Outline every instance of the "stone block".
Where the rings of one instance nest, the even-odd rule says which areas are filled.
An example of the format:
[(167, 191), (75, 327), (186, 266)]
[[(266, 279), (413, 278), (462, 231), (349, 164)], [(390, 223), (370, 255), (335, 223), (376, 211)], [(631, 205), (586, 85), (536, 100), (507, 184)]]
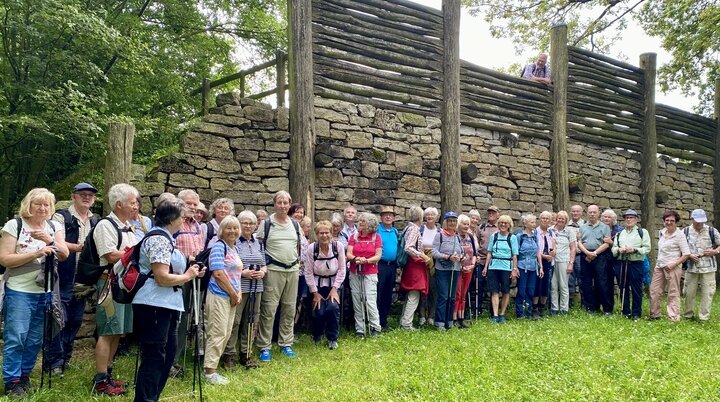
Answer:
[(221, 107), (225, 105), (230, 105), (241, 106), (241, 98), (239, 92), (231, 92), (229, 93), (223, 93), (216, 95), (216, 106)]
[(235, 138), (230, 140), (230, 148), (237, 150), (254, 150), (261, 151), (265, 150), (265, 145), (264, 140), (260, 139), (239, 138)]
[(371, 124), (372, 124), (373, 119), (368, 117), (362, 117), (354, 115), (350, 115), (349, 118), (349, 123), (360, 127), (367, 127)]
[(357, 108), (358, 112), (361, 117), (371, 118), (375, 117), (376, 108), (374, 106), (363, 104), (357, 106)]
[(427, 123), (425, 117), (421, 115), (417, 114), (410, 113), (404, 112), (398, 112), (396, 116), (399, 121), (403, 124), (418, 127), (426, 127)]
[[(361, 188), (369, 188), (369, 179), (361, 176), (345, 176), (341, 182), (343, 186), (354, 189)], [(317, 168), (316, 171), (316, 184), (318, 184), (317, 179)], [(333, 184), (337, 186), (337, 183)]]
[(169, 155), (162, 158), (158, 162), (158, 169), (160, 172), (171, 173), (192, 173), (195, 171), (195, 167), (191, 165), (186, 161), (180, 158), (175, 154)]
[(259, 153), (256, 151), (240, 149), (236, 151), (235, 150), (234, 159), (239, 162), (253, 162), (259, 160)]
[(439, 144), (413, 144), (412, 147), (417, 153), (425, 159), (429, 159), (431, 160), (435, 159), (439, 159), (441, 155), (440, 146)]
[(316, 186), (339, 186), (343, 181), (343, 176), (339, 169), (335, 168), (317, 168), (315, 171), (315, 182)]
[(315, 133), (317, 137), (330, 137), (330, 123), (329, 121), (316, 118), (315, 121)]
[(347, 143), (348, 147), (355, 149), (362, 148), (373, 148), (373, 135), (369, 133), (360, 131), (353, 131), (351, 132), (347, 132)]
[(275, 110), (274, 113), (274, 121), (277, 126), (280, 130), (289, 130), (289, 109), (283, 107)]
[(287, 191), (289, 188), (289, 179), (286, 177), (274, 177), (272, 178), (267, 178), (262, 180), (262, 182), (266, 187), (267, 191), (275, 193), (275, 192), (283, 190)]
[(365, 161), (361, 161), (362, 167), (362, 175), (369, 178), (377, 178), (379, 175), (379, 164), (375, 162)]
[(270, 109), (262, 107), (254, 106), (247, 106), (243, 108), (245, 118), (255, 122), (260, 122), (273, 123), (274, 119), (274, 112)]
[(421, 175), (423, 168), (423, 161), (421, 157), (417, 156), (408, 155), (402, 154), (398, 154), (396, 157), (395, 165), (400, 172), (407, 173), (415, 175)]
[(349, 147), (345, 147), (327, 142), (323, 142), (316, 145), (316, 153), (324, 154), (335, 158), (350, 159), (354, 159), (354, 153), (353, 149)]
[(199, 177), (207, 179), (216, 178), (226, 178), (228, 177), (228, 173), (220, 172), (204, 169), (197, 169), (194, 174)]
[(316, 119), (326, 120), (333, 123), (349, 123), (349, 118), (347, 114), (337, 113), (339, 112), (329, 109), (315, 107), (315, 115)]
[(195, 131), (206, 132), (216, 134), (229, 138), (242, 136), (242, 132), (238, 130), (238, 128), (242, 129), (251, 127), (251, 121), (242, 117), (228, 116), (217, 114), (210, 114), (203, 117), (202, 122), (195, 127)]
[(196, 189), (201, 188), (209, 188), (209, 180), (201, 178), (192, 174), (180, 173), (170, 173), (168, 180), (168, 185), (175, 186), (181, 188), (192, 188)]
[(376, 162), (381, 163), (385, 162), (387, 157), (385, 152), (381, 150), (377, 149), (364, 149), (355, 151), (355, 156), (357, 159)]
[(134, 185), (141, 195), (146, 196), (155, 196), (159, 195), (165, 191), (165, 184), (157, 182), (143, 182), (139, 183), (135, 183)]
[(440, 191), (440, 183), (437, 179), (419, 177), (410, 175), (406, 175), (398, 182), (398, 188), (421, 194), (438, 194)]
[(233, 155), (227, 139), (213, 135), (194, 132), (189, 132), (183, 137), (181, 144), (181, 149), (184, 153), (209, 157), (212, 157), (218, 159), (232, 159)]
[(290, 133), (287, 131), (277, 130), (272, 131), (262, 131), (259, 133), (261, 138), (265, 140), (271, 141), (282, 142), (288, 142), (290, 138)]
[(370, 188), (378, 190), (388, 190), (397, 189), (398, 185), (398, 180), (381, 179), (377, 179), (370, 179), (369, 182)]
[(210, 188), (214, 190), (219, 191), (231, 190), (233, 187), (233, 183), (229, 180), (221, 178), (214, 178), (210, 180)]
[(355, 189), (353, 198), (353, 202), (356, 204), (368, 206), (366, 205), (370, 204), (376, 204), (376, 196), (375, 191), (367, 189)]
[(272, 168), (268, 169), (253, 169), (251, 174), (261, 177), (287, 177), (288, 172), (282, 169), (278, 168)]
[(275, 142), (267, 141), (265, 144), (265, 148), (267, 151), (278, 152), (289, 152), (290, 148), (290, 144), (287, 142)]
[(377, 148), (387, 150), (391, 150), (399, 152), (408, 153), (410, 152), (410, 146), (405, 142), (395, 140), (391, 140), (384, 138), (378, 137), (374, 139), (373, 145)]

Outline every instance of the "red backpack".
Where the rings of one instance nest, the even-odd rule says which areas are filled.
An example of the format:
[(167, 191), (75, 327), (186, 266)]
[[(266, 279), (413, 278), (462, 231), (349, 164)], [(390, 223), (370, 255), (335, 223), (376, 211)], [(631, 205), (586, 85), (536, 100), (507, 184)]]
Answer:
[[(122, 304), (130, 304), (139, 290), (145, 283), (147, 279), (153, 276), (152, 271), (146, 274), (141, 272), (139, 261), (141, 246), (148, 238), (155, 236), (162, 236), (172, 243), (170, 236), (162, 230), (155, 230), (150, 232), (136, 245), (126, 250), (120, 260), (117, 261), (110, 272), (109, 277), (110, 284), (113, 300)], [(171, 265), (170, 272), (173, 272)]]

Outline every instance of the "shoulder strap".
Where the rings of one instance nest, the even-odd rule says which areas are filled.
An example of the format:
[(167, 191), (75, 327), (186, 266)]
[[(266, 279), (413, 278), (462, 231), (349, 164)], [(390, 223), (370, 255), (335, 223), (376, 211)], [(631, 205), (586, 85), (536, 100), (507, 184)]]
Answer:
[(708, 224), (708, 228), (712, 246), (715, 247), (717, 246), (716, 241), (715, 234), (715, 230), (713, 226), (709, 225)]
[(264, 229), (263, 233), (264, 235), (263, 242), (267, 242), (266, 241), (268, 237), (271, 226), (272, 226), (270, 218), (269, 217), (265, 219), (264, 224)]
[(683, 230), (686, 237), (687, 238), (689, 238), (689, 231), (690, 227), (689, 226), (685, 228), (683, 229), (685, 230)]
[(205, 248), (207, 248), (210, 240), (214, 237), (215, 233), (215, 229), (213, 223), (212, 225), (212, 221), (206, 223), (206, 227), (207, 229), (206, 233)]
[(338, 258), (339, 256), (337, 241), (333, 240), (332, 242), (331, 240), (331, 245), (333, 254), (333, 258)]
[[(114, 219), (111, 218), (106, 216), (99, 219), (96, 224), (92, 229), (93, 234), (94, 234), (94, 230), (97, 225), (98, 224), (102, 221), (105, 220), (109, 221), (116, 230), (117, 234), (117, 250), (120, 250), (121, 245), (122, 241), (122, 232), (120, 228), (117, 224)], [(94, 244), (94, 240), (93, 236), (89, 235), (88, 235), (87, 239), (91, 239)]]
[(496, 251), (497, 249), (497, 243), (499, 236), (499, 232), (495, 232), (493, 235), (493, 247)]
[(641, 240), (644, 238), (644, 229), (640, 226), (639, 225), (637, 226), (638, 230), (639, 236)]
[(18, 217), (16, 218), (15, 218), (17, 226), (16, 233), (16, 243), (19, 239), (19, 237), (21, 233), (23, 224), (22, 218)]
[(421, 225), (420, 228), (420, 235), (422, 236), (424, 234), (425, 226), (426, 225)]
[(294, 220), (295, 219), (290, 219), (295, 229), (297, 237), (297, 246), (298, 258), (301, 254), (301, 243), (300, 230), (299, 223)]
[(313, 261), (315, 261), (318, 259), (319, 255), (319, 242), (316, 241), (313, 246)]
[(473, 256), (476, 256), (477, 254), (476, 246), (475, 243), (475, 239), (473, 235), (471, 234), (469, 234), (470, 239), (472, 248), (473, 250)]
[(620, 231), (615, 234), (614, 244), (615, 243), (619, 248), (620, 246), (619, 237), (621, 232), (622, 231)]

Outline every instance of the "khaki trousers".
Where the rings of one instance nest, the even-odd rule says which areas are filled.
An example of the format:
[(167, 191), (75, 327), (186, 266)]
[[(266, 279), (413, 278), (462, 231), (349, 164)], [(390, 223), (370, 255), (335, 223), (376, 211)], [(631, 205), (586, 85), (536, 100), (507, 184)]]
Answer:
[(264, 279), (264, 290), (260, 310), (260, 316), (259, 329), (256, 341), (256, 346), (260, 349), (270, 349), (275, 316), (278, 306), (280, 306), (280, 313), (278, 343), (279, 347), (290, 346), (294, 343), (294, 335), (293, 330), (299, 279), (298, 270), (283, 272), (284, 271), (268, 270)]
[(229, 298), (223, 298), (208, 291), (206, 298), (205, 310), (206, 342), (205, 349), (204, 368), (212, 369), (216, 369), (232, 330), (233, 320), (237, 306), (231, 306)]
[(712, 301), (716, 288), (715, 272), (701, 273), (692, 273), (686, 271), (685, 276), (685, 310), (683, 316), (686, 318), (693, 318), (695, 305), (695, 301), (698, 288), (700, 285), (700, 302), (698, 318), (703, 321), (709, 319), (712, 305)]

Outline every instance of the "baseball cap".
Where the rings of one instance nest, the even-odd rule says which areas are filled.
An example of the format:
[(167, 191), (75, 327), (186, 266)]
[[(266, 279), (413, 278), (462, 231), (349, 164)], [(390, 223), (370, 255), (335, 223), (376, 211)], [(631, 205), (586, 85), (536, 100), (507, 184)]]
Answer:
[(489, 207), (488, 206), (487, 211), (493, 211), (499, 213), (500, 211), (498, 207), (494, 205), (493, 205)]
[(623, 213), (623, 217), (629, 216), (633, 216), (638, 217), (639, 215), (636, 210), (632, 209), (628, 209)]
[(72, 191), (74, 193), (76, 193), (80, 191), (90, 191), (94, 193), (97, 193), (98, 191), (95, 187), (88, 183), (82, 182), (75, 185)]
[(699, 223), (703, 223), (707, 222), (707, 217), (706, 212), (702, 209), (696, 209), (691, 212), (691, 217), (695, 222)]
[(454, 218), (457, 219), (458, 217), (457, 213), (453, 211), (449, 211), (444, 214), (444, 219)]

